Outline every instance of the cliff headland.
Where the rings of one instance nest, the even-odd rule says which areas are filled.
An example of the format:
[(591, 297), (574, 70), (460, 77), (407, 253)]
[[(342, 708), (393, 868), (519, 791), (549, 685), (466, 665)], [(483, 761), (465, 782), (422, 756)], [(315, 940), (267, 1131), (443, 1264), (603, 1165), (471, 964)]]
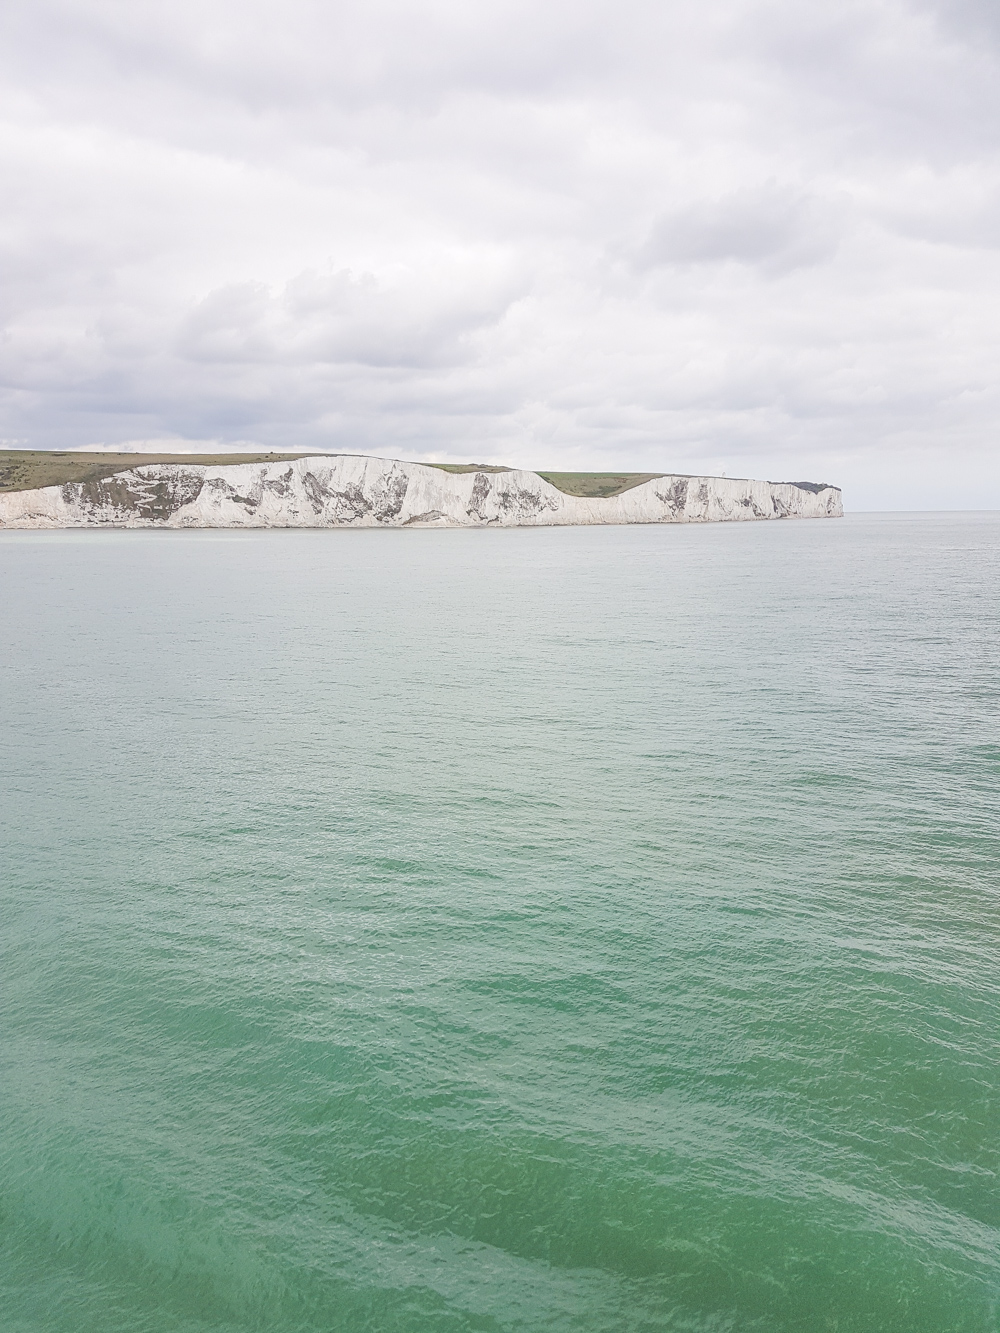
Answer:
[(423, 464), (357, 455), (156, 455), (0, 450), (0, 528), (31, 529), (94, 527), (146, 528), (457, 527), (675, 523), (837, 517), (843, 514), (840, 488), (823, 483), (761, 481), (735, 478), (658, 474), (532, 472), (489, 465)]

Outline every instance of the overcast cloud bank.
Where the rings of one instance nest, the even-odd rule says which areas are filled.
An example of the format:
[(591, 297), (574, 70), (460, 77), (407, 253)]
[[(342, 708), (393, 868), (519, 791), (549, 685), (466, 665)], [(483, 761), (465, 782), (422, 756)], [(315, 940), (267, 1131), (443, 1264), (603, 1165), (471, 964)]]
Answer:
[(432, 3), (178, 2), (157, 7), (106, 0), (10, 0), (0, 20), (0, 138), (7, 202), (0, 237), (0, 385), (7, 444), (60, 448), (129, 443), (361, 451), (408, 458), (471, 459), (538, 468), (604, 467), (835, 481), (851, 507), (1000, 505), (996, 436), (1000, 326), (1000, 17), (990, 4), (721, 0), (701, 6), (656, 3)]

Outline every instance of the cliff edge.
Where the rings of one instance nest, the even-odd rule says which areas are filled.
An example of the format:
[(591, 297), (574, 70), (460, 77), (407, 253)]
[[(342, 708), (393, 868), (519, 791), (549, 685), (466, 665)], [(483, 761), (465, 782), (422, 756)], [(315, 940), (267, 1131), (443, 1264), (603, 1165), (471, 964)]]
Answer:
[(825, 485), (674, 475), (654, 476), (607, 496), (571, 494), (531, 471), (489, 469), (447, 470), (438, 466), (351, 455), (324, 455), (238, 463), (150, 462), (87, 480), (0, 493), (0, 529), (36, 529), (102, 526), (127, 528), (456, 527), (671, 523), (837, 517), (843, 514), (840, 489)]

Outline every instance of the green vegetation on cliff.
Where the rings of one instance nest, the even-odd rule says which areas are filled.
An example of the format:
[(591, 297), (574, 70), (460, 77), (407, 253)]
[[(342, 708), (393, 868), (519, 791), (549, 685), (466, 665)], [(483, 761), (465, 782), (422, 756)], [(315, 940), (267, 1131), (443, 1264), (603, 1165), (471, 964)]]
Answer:
[[(278, 462), (306, 457), (337, 456), (312, 453), (231, 453), (207, 454), (130, 453), (30, 450), (0, 450), (0, 492), (24, 491), (73, 483), (97, 481), (134, 468), (154, 464), (203, 465), (212, 466)], [(664, 474), (560, 472), (545, 471), (536, 473), (563, 493), (573, 496), (603, 498), (614, 496)], [(498, 473), (514, 470), (500, 465), (431, 463), (427, 465), (452, 474), (477, 472)]]
[[(535, 474), (565, 494), (579, 497), (606, 498), (617, 495), (664, 474), (638, 473), (600, 473), (544, 471), (536, 470)], [(508, 467), (478, 464), (451, 464), (433, 463), (428, 465), (452, 473), (486, 472), (497, 473), (515, 470)]]
[(307, 456), (303, 454), (263, 453), (198, 455), (194, 454), (88, 452), (33, 450), (0, 450), (0, 492), (24, 491), (78, 482), (96, 481), (133, 468), (154, 464), (208, 465), (274, 462)]
[(536, 474), (565, 494), (581, 497), (596, 498), (609, 498), (666, 474), (635, 473), (540, 472)]

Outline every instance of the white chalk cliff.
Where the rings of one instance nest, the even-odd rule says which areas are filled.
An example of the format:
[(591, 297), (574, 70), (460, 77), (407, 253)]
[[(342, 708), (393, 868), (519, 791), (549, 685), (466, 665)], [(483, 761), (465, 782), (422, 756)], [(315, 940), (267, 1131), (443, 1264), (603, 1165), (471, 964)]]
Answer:
[(531, 471), (449, 473), (431, 466), (362, 456), (343, 455), (235, 465), (140, 464), (103, 479), (0, 494), (0, 528), (34, 529), (100, 526), (129, 528), (456, 527), (672, 523), (842, 516), (841, 492), (836, 487), (709, 477), (662, 475), (609, 498), (584, 498), (565, 494)]

